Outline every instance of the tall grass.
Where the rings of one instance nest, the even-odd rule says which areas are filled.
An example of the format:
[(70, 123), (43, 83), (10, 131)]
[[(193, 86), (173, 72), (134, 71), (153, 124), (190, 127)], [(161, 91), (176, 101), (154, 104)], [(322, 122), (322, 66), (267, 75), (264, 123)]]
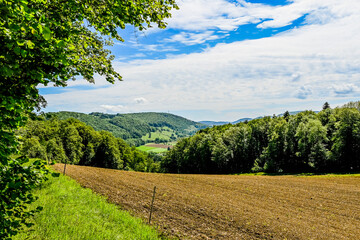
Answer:
[(95, 240), (99, 239), (103, 240), (107, 239), (111, 240), (120, 239), (132, 240), (133, 239), (160, 239), (159, 233), (149, 226), (143, 223), (141, 219), (132, 217), (129, 213), (121, 210), (115, 205), (108, 203), (106, 199), (93, 193), (90, 189), (83, 188), (73, 180), (67, 177), (61, 176), (58, 178), (52, 178), (43, 185), (41, 189), (37, 189), (35, 193), (40, 199), (30, 207), (42, 206), (44, 207), (42, 211), (36, 215), (33, 221), (35, 225), (14, 237), (15, 240), (22, 239), (76, 240), (78, 239)]

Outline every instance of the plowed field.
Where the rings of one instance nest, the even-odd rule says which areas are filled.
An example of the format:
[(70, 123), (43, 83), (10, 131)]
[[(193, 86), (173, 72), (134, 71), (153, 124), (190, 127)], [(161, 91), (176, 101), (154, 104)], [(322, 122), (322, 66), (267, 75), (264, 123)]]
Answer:
[[(153, 189), (156, 185), (157, 190), (151, 223), (167, 234), (183, 239), (360, 239), (360, 176), (330, 177), (268, 176), (257, 176), (197, 175), (158, 174), (133, 172), (78, 166), (67, 166), (67, 175), (75, 179), (84, 187), (90, 188), (99, 194), (107, 196), (109, 201), (117, 204), (146, 221), (148, 218)], [(62, 172), (63, 165), (57, 164), (55, 168)]]

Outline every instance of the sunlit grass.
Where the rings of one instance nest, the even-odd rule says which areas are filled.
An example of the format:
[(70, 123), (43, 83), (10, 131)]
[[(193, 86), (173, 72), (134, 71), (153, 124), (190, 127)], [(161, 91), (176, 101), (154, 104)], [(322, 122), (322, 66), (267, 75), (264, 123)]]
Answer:
[(161, 148), (151, 147), (144, 145), (142, 146), (137, 147), (137, 149), (143, 151), (148, 152), (152, 151), (150, 152), (154, 152), (158, 153), (161, 152), (165, 152), (168, 150), (165, 148)]
[(274, 176), (289, 175), (305, 177), (349, 177), (360, 177), (360, 173), (272, 173), (260, 172), (256, 172), (254, 173), (244, 173), (236, 174), (234, 175), (249, 176)]
[(89, 189), (82, 188), (78, 183), (67, 177), (61, 176), (58, 178), (52, 178), (41, 187), (34, 192), (40, 199), (30, 207), (43, 206), (44, 209), (36, 215), (33, 221), (35, 225), (16, 236), (12, 239), (46, 239), (57, 240), (96, 239), (102, 240), (107, 239), (160, 239), (159, 233), (149, 226), (143, 223), (141, 219), (132, 217), (128, 212), (120, 210), (118, 206), (108, 203), (105, 198), (95, 194)]

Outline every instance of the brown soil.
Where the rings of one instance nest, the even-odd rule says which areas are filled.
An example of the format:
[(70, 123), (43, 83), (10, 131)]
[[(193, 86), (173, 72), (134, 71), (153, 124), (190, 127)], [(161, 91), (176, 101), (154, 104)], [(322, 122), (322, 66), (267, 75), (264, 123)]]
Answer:
[[(156, 195), (151, 223), (156, 226), (164, 233), (183, 239), (359, 239), (360, 233), (360, 176), (330, 177), (269, 176), (192, 175), (162, 174), (132, 172), (79, 166), (67, 166), (67, 174), (78, 181), (83, 187), (87, 187), (102, 195), (107, 196), (109, 201), (117, 204), (147, 222), (154, 185), (157, 187)], [(57, 164), (54, 168), (60, 171), (64, 168), (62, 164)]]
[(170, 145), (158, 144), (146, 144), (146, 146), (150, 147), (163, 148), (167, 148), (165, 149), (170, 148), (174, 147)]

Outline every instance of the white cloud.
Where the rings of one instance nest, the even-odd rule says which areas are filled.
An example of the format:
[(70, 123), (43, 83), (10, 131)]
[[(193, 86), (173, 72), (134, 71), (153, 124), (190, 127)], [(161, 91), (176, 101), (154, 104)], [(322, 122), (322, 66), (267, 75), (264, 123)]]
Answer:
[(251, 23), (258, 24), (258, 28), (276, 28), (286, 26), (290, 24), (295, 20), (308, 13), (307, 21), (312, 23), (317, 22), (323, 23), (328, 21), (329, 16), (336, 16), (332, 11), (340, 2), (336, 0), (319, 1), (307, 0), (295, 0), (284, 6), (273, 6), (262, 4), (250, 3), (243, 0), (239, 0), (236, 2), (231, 2), (224, 0), (181, 0), (177, 2), (181, 10), (173, 10), (172, 14), (172, 18), (168, 20), (168, 27), (178, 29), (194, 31), (219, 30), (231, 31), (237, 29), (239, 26)]
[(147, 99), (143, 97), (138, 97), (140, 98), (135, 98), (134, 101), (136, 104), (147, 104), (148, 102), (148, 100)]
[(354, 84), (341, 84), (337, 85), (333, 85), (332, 88), (335, 94), (341, 95), (345, 95), (353, 93), (358, 91), (360, 89)]
[(115, 113), (122, 112), (126, 112), (128, 110), (126, 106), (120, 105), (100, 105), (100, 107), (104, 109), (106, 113), (107, 112)]
[(228, 34), (222, 35), (215, 35), (214, 31), (206, 31), (202, 33), (196, 33), (182, 32), (178, 34), (174, 35), (170, 38), (169, 39), (165, 39), (165, 41), (170, 42), (180, 42), (186, 45), (192, 45), (204, 43), (204, 42), (212, 40), (216, 40), (228, 36)]
[(164, 52), (177, 51), (179, 50), (171, 46), (166, 46), (162, 44), (149, 44), (145, 45), (145, 44), (134, 43), (132, 47), (137, 48), (142, 51), (159, 52)]
[(297, 82), (301, 79), (301, 75), (296, 73), (293, 73), (291, 76), (291, 81), (296, 82)]
[(301, 86), (299, 90), (298, 89), (295, 95), (297, 98), (301, 99), (305, 99), (309, 97), (312, 93), (312, 91), (309, 87), (305, 86)]

